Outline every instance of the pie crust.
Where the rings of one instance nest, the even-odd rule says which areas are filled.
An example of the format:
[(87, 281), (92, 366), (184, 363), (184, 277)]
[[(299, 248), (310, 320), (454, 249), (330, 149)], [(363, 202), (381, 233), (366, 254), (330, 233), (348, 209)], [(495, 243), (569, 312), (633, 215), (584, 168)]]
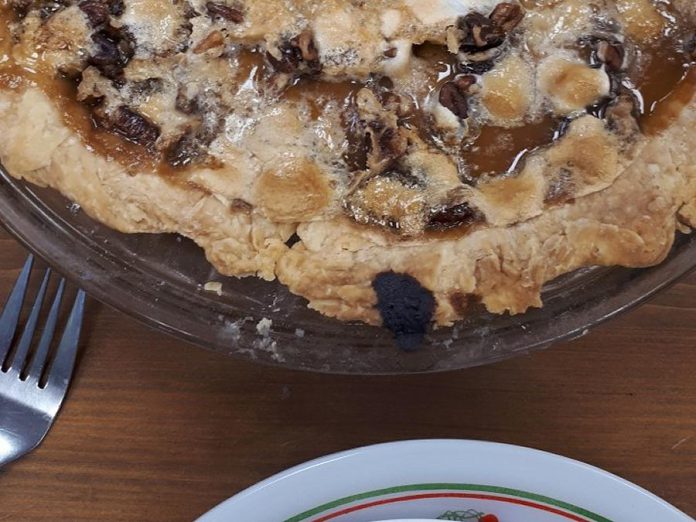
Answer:
[[(490, 312), (518, 314), (542, 305), (540, 294), (545, 283), (567, 273), (591, 265), (645, 267), (660, 263), (670, 251), (676, 231), (689, 232), (696, 224), (696, 70), (690, 65), (696, 54), (696, 5), (690, 0), (523, 0), (503, 3), (496, 0), (286, 0), (205, 2), (200, 0), (0, 0), (0, 121), (3, 127), (0, 160), (12, 176), (59, 190), (96, 219), (122, 232), (179, 233), (203, 247), (210, 262), (223, 274), (277, 279), (325, 315), (416, 332), (430, 324), (450, 325), (467, 314), (469, 303), (479, 300)], [(412, 295), (433, 300), (414, 320)], [(405, 288), (401, 298), (389, 297), (382, 290), (384, 282)]]

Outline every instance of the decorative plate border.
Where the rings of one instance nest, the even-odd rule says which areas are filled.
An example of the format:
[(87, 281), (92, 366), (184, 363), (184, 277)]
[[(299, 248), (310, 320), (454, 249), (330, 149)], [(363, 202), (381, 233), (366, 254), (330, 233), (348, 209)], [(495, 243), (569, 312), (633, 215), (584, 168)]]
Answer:
[(289, 518), (285, 522), (327, 522), (351, 513), (378, 506), (416, 500), (444, 498), (466, 498), (516, 504), (556, 514), (574, 522), (614, 522), (609, 519), (585, 509), (566, 502), (542, 495), (514, 489), (487, 485), (444, 483), (422, 484), (404, 485), (357, 494), (326, 503)]

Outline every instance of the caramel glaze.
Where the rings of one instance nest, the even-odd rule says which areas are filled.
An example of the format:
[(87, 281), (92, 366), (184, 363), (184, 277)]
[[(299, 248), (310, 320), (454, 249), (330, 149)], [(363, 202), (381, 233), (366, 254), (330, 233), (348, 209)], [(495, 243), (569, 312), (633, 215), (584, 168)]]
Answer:
[(158, 170), (158, 161), (152, 153), (143, 147), (123, 139), (99, 128), (94, 124), (89, 108), (77, 100), (77, 85), (72, 81), (61, 78), (54, 78), (52, 74), (43, 73), (39, 67), (32, 69), (21, 67), (12, 60), (10, 52), (11, 38), (8, 27), (11, 16), (0, 11), (0, 89), (20, 91), (28, 87), (38, 87), (53, 100), (67, 126), (74, 130), (89, 147), (97, 153), (106, 157), (115, 159), (130, 171), (147, 169)]
[(655, 103), (650, 113), (643, 117), (642, 122), (642, 127), (645, 134), (649, 136), (653, 136), (662, 132), (671, 126), (677, 120), (684, 109), (693, 101), (696, 96), (696, 67), (691, 66), (685, 71), (681, 79), (672, 90), (668, 92), (665, 96)]
[[(11, 58), (11, 35), (8, 27), (13, 16), (7, 8), (0, 11), (0, 89), (19, 91), (29, 86), (36, 86), (49, 95), (61, 112), (64, 120), (92, 150), (99, 154), (117, 161), (131, 172), (147, 170), (175, 178), (183, 171), (170, 166), (154, 151), (98, 128), (93, 121), (89, 108), (76, 100), (77, 87), (74, 82), (18, 66)], [(679, 51), (676, 39), (668, 38), (643, 51), (643, 69), (632, 73), (632, 81), (643, 100), (642, 126), (647, 135), (653, 135), (669, 127), (696, 95), (696, 69), (687, 67), (685, 56)], [(464, 145), (461, 152), (470, 166), (470, 176), (508, 172), (529, 152), (552, 142), (557, 135), (560, 122), (548, 116), (538, 123), (512, 129), (485, 127), (477, 132), (474, 139)], [(330, 83), (304, 79), (290, 86), (283, 94), (291, 100), (309, 102), (312, 118), (319, 118), (328, 102), (336, 101), (345, 107), (362, 85), (355, 82)], [(456, 73), (452, 57), (443, 47), (426, 45), (415, 48), (416, 57), (432, 62), (432, 83), (426, 87), (431, 93), (441, 83)], [(240, 65), (248, 82), (263, 88), (266, 64), (260, 53), (247, 52), (240, 57)], [(421, 111), (410, 118), (405, 124), (419, 126), (427, 120)]]

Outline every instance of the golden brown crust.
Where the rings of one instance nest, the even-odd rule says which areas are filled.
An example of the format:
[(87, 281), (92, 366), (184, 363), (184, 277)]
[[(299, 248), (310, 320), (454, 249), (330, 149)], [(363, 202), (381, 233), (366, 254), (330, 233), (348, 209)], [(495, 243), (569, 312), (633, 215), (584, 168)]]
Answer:
[[(451, 296), (459, 293), (476, 296), (494, 313), (521, 313), (531, 306), (541, 306), (540, 291), (544, 283), (578, 268), (595, 265), (645, 267), (660, 263), (668, 253), (674, 238), (677, 210), (693, 207), (695, 197), (694, 170), (689, 164), (689, 149), (696, 145), (696, 139), (682, 130), (696, 123), (696, 107), (692, 106), (671, 130), (648, 144), (611, 187), (516, 226), (482, 230), (457, 240), (415, 243), (401, 249), (376, 241), (369, 242), (353, 233), (353, 226), (346, 223), (338, 234), (330, 227), (320, 224), (310, 224), (300, 234), (313, 237), (313, 241), (304, 241), (305, 247), (289, 253), (279, 261), (279, 278), (294, 291), (306, 295), (322, 312), (348, 319), (362, 318), (363, 314), (371, 315), (374, 298), (369, 290), (371, 281), (384, 267), (416, 276), (438, 299), (437, 321), (444, 325), (459, 318), (459, 313), (451, 304)], [(303, 273), (317, 274), (320, 279), (311, 282), (301, 277)], [(358, 302), (362, 308), (353, 316), (352, 302)], [(345, 274), (341, 268), (349, 266), (360, 268)]]

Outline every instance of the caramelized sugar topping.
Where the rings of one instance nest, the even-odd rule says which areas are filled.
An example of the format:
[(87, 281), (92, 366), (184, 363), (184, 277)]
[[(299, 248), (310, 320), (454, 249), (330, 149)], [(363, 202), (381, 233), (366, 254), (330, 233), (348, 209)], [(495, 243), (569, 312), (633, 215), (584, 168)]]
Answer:
[[(491, 13), (474, 13), (461, 18), (455, 26), (445, 28), (447, 45), (427, 43), (413, 47), (413, 75), (408, 79), (375, 74), (365, 81), (351, 81), (324, 77), (313, 35), (307, 31), (283, 43), (275, 53), (263, 51), (260, 45), (246, 42), (223, 49), (223, 33), (213, 33), (192, 51), (196, 54), (212, 53), (229, 71), (228, 92), (252, 92), (266, 104), (286, 100), (307, 109), (310, 120), (318, 120), (331, 111), (339, 111), (346, 138), (343, 155), (335, 161), (350, 173), (347, 183), (350, 187), (346, 208), (357, 221), (402, 230), (408, 212), (426, 213), (425, 230), (437, 233), (474, 224), (481, 216), (459, 196), (458, 185), (475, 184), (481, 175), (487, 178), (518, 171), (528, 155), (554, 142), (581, 112), (560, 109), (584, 96), (570, 93), (549, 102), (540, 102), (528, 93), (535, 84), (515, 84), (515, 79), (535, 78), (529, 58), (521, 58), (513, 51), (523, 38), (515, 32), (525, 14), (516, 4), (502, 3)], [(29, 85), (41, 88), (56, 103), (65, 121), (97, 153), (115, 159), (133, 172), (144, 168), (172, 177), (194, 166), (220, 166), (208, 156), (207, 148), (222, 131), (228, 102), (219, 95), (188, 94), (182, 84), (175, 106), (182, 121), (178, 136), (160, 136), (158, 127), (139, 109), (126, 106), (106, 109), (101, 96), (82, 96), (79, 86), (88, 74), (67, 75), (48, 70), (38, 48), (36, 64), (19, 66), (12, 56), (16, 41), (10, 26), (18, 21), (16, 10), (0, 6), (0, 88), (19, 91)], [(606, 71), (608, 80), (593, 87), (602, 97), (586, 111), (602, 119), (611, 100), (627, 94), (633, 97), (644, 133), (654, 134), (669, 126), (696, 94), (696, 70), (692, 68), (689, 35), (666, 6), (662, 37), (634, 43), (629, 35), (624, 44), (607, 36), (589, 36), (566, 53), (569, 68), (583, 69), (588, 82), (599, 76), (590, 70)], [(406, 159), (406, 152), (417, 150), (448, 154), (457, 158), (457, 173), (435, 182), (417, 160)], [(153, 126), (150, 141), (119, 131), (112, 114), (128, 110), (136, 124)], [(101, 89), (132, 89), (132, 79), (93, 58), (90, 63), (108, 78)], [(115, 44), (129, 60), (135, 59), (127, 37), (107, 33), (93, 40), (108, 51)], [(484, 100), (516, 99), (501, 111)], [(549, 75), (564, 89), (568, 76), (563, 71)], [(368, 198), (379, 210), (378, 215), (359, 206)], [(537, 2), (525, 0), (520, 4), (529, 10), (542, 9)], [(385, 51), (385, 60), (397, 56), (397, 48)], [(511, 81), (502, 72), (512, 71)]]

